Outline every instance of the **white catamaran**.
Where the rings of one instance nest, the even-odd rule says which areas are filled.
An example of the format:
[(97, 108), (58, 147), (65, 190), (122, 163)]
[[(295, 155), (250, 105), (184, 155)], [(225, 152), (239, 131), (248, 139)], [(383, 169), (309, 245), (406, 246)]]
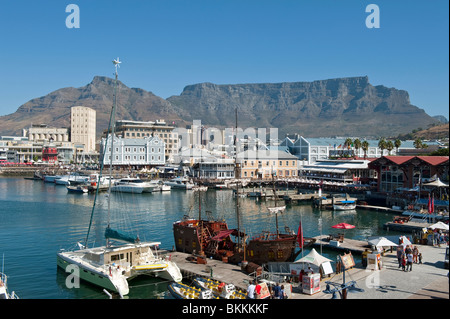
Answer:
[[(105, 246), (90, 248), (87, 247), (88, 239), (95, 207), (95, 199), (94, 202), (90, 223), (84, 246), (79, 244), (80, 249), (72, 251), (62, 251), (57, 254), (57, 265), (67, 271), (69, 264), (78, 267), (79, 278), (104, 288), (110, 291), (116, 292), (123, 296), (129, 293), (128, 280), (142, 274), (157, 276), (170, 281), (179, 282), (183, 279), (180, 270), (176, 264), (167, 258), (162, 258), (152, 251), (161, 243), (159, 242), (141, 242), (138, 236), (132, 236), (111, 228), (109, 220), (105, 233), (106, 242)], [(118, 75), (117, 68), (120, 62), (119, 59), (113, 61), (116, 69), (115, 76), (114, 103), (110, 120), (110, 134), (114, 137), (114, 120), (117, 101), (116, 100), (117, 81)], [(110, 213), (111, 181), (109, 186), (108, 207), (108, 217)], [(111, 154), (111, 161), (109, 167), (111, 176), (113, 154)], [(112, 244), (111, 240), (117, 241), (121, 243)], [(99, 182), (101, 179), (101, 170), (99, 176)], [(114, 150), (113, 144), (110, 150)], [(104, 164), (102, 160), (102, 169)], [(98, 190), (95, 198), (97, 198)]]

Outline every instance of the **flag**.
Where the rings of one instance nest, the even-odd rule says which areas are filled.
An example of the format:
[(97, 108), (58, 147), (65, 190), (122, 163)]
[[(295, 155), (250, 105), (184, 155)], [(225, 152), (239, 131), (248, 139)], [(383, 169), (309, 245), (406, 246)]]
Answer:
[(323, 178), (319, 183), (318, 185), (321, 187), (323, 184)]
[(428, 203), (428, 210), (429, 214), (433, 213), (434, 211), (434, 196), (432, 199), (429, 194)]
[(304, 243), (302, 228), (302, 225), (300, 220), (298, 231), (297, 240), (300, 248), (302, 248)]

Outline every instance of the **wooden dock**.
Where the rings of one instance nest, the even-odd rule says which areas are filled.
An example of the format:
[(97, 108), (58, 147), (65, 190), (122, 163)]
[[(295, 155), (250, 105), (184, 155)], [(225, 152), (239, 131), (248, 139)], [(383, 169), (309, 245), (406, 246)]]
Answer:
[(433, 223), (419, 222), (409, 221), (409, 222), (401, 224), (400, 223), (388, 222), (383, 225), (383, 228), (388, 230), (399, 231), (403, 232), (412, 233), (420, 231), (424, 228), (429, 228), (432, 224)]
[(326, 239), (330, 236), (328, 235), (321, 235), (314, 237), (316, 240), (313, 246), (317, 247), (322, 245), (323, 249), (324, 248), (343, 251), (349, 251), (353, 254), (362, 254), (366, 248), (371, 248), (367, 241), (363, 241), (345, 238), (337, 246), (336, 242), (332, 242)]
[(213, 259), (208, 258), (206, 264), (198, 264), (194, 261), (190, 261), (188, 257), (192, 257), (192, 254), (177, 252), (167, 252), (166, 255), (170, 256), (171, 260), (175, 262), (180, 269), (184, 278), (190, 278), (201, 277), (210, 278), (232, 284), (241, 289), (246, 290), (250, 281), (254, 279), (254, 278), (245, 273), (239, 266)]

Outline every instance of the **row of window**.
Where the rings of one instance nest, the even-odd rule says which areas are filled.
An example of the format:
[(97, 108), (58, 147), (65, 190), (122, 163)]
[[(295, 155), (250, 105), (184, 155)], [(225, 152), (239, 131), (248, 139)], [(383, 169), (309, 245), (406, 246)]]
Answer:
[[(244, 161), (244, 166), (254, 166), (256, 162), (257, 161)], [(262, 166), (263, 162), (267, 168), (270, 164), (270, 161), (258, 161), (258, 166)], [(296, 160), (289, 161), (287, 160), (285, 161), (285, 166), (289, 166), (290, 161), (292, 164), (290, 165), (295, 166), (296, 166)], [(281, 159), (279, 162), (279, 166), (283, 166), (283, 161)], [(270, 165), (275, 166), (276, 165), (276, 161), (272, 161), (272, 164)]]

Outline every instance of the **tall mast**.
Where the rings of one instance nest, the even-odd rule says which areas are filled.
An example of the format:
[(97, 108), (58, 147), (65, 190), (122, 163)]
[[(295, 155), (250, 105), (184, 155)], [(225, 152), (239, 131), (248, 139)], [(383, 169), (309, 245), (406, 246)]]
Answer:
[[(105, 156), (107, 148), (108, 142), (108, 135), (105, 142), (105, 143), (98, 180), (95, 198), (94, 199), (94, 203), (92, 208), (89, 226), (85, 241), (85, 247), (87, 247), (90, 231), (92, 224), (96, 203), (98, 193), (104, 165)], [(113, 60), (113, 64), (115, 65), (115, 74), (114, 99), (113, 108), (110, 115), (109, 123), (108, 128), (108, 133), (111, 137), (110, 128), (112, 128), (113, 135), (112, 133), (111, 143), (113, 144), (113, 139), (115, 127), (115, 123), (114, 122), (115, 118), (116, 100), (116, 91), (118, 75), (118, 69), (120, 62), (118, 57), (117, 60)], [(111, 145), (111, 154), (109, 172), (110, 179), (109, 177), (108, 198), (108, 229), (110, 225), (110, 208), (111, 186), (112, 167), (113, 151), (113, 145)], [(107, 244), (108, 246), (108, 239)]]
[[(242, 248), (241, 247), (240, 228), (240, 222), (239, 201), (239, 187), (238, 176), (239, 172), (237, 160), (238, 148), (238, 138), (237, 133), (238, 135), (237, 111), (237, 107), (235, 110), (235, 119), (236, 123), (235, 130), (235, 138), (234, 142), (235, 148), (235, 170), (236, 190), (236, 211), (237, 227), (238, 249)], [(244, 258), (245, 260), (245, 255)]]
[[(108, 200), (108, 219), (107, 228), (110, 228), (110, 219), (111, 197), (112, 175), (113, 162), (114, 154), (114, 147), (115, 125), (115, 116), (117, 104), (117, 92), (118, 70), (120, 62), (118, 57), (117, 59), (112, 61), (115, 67), (115, 71), (114, 94), (114, 101), (110, 119), (110, 130), (109, 135), (111, 139), (111, 150), (110, 154), (109, 175)], [(107, 247), (109, 241), (107, 238)]]

